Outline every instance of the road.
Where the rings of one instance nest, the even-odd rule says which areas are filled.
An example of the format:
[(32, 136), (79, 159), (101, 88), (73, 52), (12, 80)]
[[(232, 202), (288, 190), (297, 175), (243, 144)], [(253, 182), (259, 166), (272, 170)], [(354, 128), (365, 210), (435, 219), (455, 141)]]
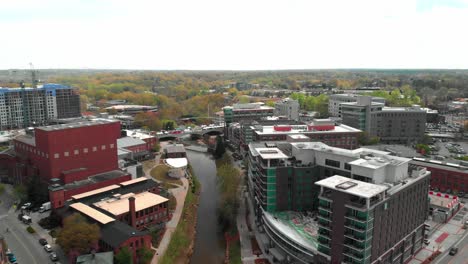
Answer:
[(468, 232), (466, 232), (462, 239), (453, 246), (458, 247), (459, 250), (457, 254), (453, 256), (450, 256), (449, 253), (450, 250), (446, 250), (438, 259), (435, 263), (436, 264), (464, 264), (468, 263)]
[[(17, 219), (17, 212), (10, 207), (13, 203), (13, 199), (7, 191), (0, 196), (1, 203), (0, 206), (0, 233), (6, 240), (8, 247), (16, 256), (18, 263), (42, 264), (53, 263), (49, 258), (49, 255), (38, 242), (39, 236), (36, 234), (31, 234), (26, 231), (27, 226)], [(56, 245), (52, 245), (55, 252)], [(8, 227), (8, 232), (6, 231)]]

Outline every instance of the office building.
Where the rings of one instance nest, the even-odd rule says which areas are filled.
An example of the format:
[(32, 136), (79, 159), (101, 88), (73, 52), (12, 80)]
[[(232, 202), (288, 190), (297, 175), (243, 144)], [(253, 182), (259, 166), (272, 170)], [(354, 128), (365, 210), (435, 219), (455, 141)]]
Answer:
[(234, 122), (244, 121), (251, 120), (249, 121), (259, 120), (263, 119), (269, 116), (273, 116), (274, 112), (274, 108), (269, 106), (265, 106), (264, 103), (259, 102), (257, 103), (235, 104), (232, 106), (227, 106), (223, 107), (224, 117), (224, 121), (227, 127)]
[(295, 100), (288, 98), (284, 99), (276, 102), (275, 104), (274, 115), (280, 117), (284, 117), (289, 120), (293, 120), (298, 121), (299, 119), (299, 104), (297, 100)]
[(249, 143), (256, 142), (287, 141), (289, 136), (304, 136), (310, 140), (306, 141), (320, 141), (329, 145), (349, 149), (353, 149), (358, 147), (358, 143), (357, 139), (361, 131), (352, 127), (345, 125), (336, 125), (335, 122), (329, 119), (315, 119), (306, 123), (293, 123), (285, 121), (272, 125), (272, 122), (268, 123), (263, 122), (234, 124), (229, 128), (229, 139), (233, 146), (247, 151)]
[(420, 167), (408, 166), (410, 159), (393, 156), (388, 152), (364, 148), (350, 150), (328, 146), (320, 142), (298, 142), (294, 143), (263, 144), (253, 143), (249, 145), (248, 186), (256, 222), (265, 232), (257, 237), (267, 250), (279, 261), (286, 260), (299, 263), (402, 263), (421, 249), (424, 236), (424, 222), (428, 213), (428, 189), (430, 172)]
[(424, 136), (426, 125), (426, 119), (427, 111), (421, 108), (417, 105), (410, 107), (386, 107), (381, 103), (372, 102), (371, 97), (359, 96), (357, 102), (349, 103), (341, 103), (340, 107), (342, 123), (366, 132), (371, 136), (378, 137), (382, 143), (398, 143), (407, 144), (420, 141)]
[[(334, 94), (329, 96), (329, 100), (328, 109), (329, 115), (333, 117), (341, 117), (340, 108), (340, 104), (343, 103), (357, 102), (358, 95), (356, 94)], [(377, 103), (385, 104), (385, 99), (380, 97), (371, 97), (371, 101)]]
[(48, 124), (52, 121), (57, 119), (77, 117), (81, 116), (80, 111), (80, 100), (79, 95), (75, 89), (67, 86), (56, 84), (46, 84), (37, 88), (0, 88), (0, 130), (19, 128), (23, 128)]

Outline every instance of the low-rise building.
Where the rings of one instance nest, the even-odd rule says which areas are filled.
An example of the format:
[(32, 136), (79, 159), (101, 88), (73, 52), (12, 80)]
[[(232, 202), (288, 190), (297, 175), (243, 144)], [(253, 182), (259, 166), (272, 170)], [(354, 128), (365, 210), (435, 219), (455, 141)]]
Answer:
[(224, 117), (224, 123), (228, 126), (234, 122), (245, 121), (249, 120), (252, 121), (256, 120), (260, 120), (269, 116), (272, 116), (274, 112), (274, 108), (269, 106), (265, 106), (264, 103), (257, 103), (235, 104), (232, 106), (227, 106), (223, 107)]
[(459, 196), (455, 196), (438, 192), (430, 191), (429, 190), (430, 208), (430, 215), (432, 216), (432, 220), (436, 222), (443, 223), (447, 223), (450, 219), (452, 217), (457, 213), (461, 206), (458, 197)]

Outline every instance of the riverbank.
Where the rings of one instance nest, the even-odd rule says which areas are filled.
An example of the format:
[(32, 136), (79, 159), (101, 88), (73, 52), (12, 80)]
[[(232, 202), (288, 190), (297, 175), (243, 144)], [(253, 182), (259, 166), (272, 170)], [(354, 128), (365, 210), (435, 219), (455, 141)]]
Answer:
[(165, 252), (158, 262), (162, 264), (183, 264), (188, 263), (193, 252), (195, 236), (195, 230), (197, 223), (197, 211), (200, 193), (200, 185), (196, 177), (192, 176), (192, 179), (190, 180), (189, 189), (185, 198), (184, 206), (179, 221)]

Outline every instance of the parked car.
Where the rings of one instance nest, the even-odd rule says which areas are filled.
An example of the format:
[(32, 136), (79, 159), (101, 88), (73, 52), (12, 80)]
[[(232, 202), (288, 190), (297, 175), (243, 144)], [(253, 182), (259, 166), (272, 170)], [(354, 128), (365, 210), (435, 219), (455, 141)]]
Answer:
[(56, 253), (54, 252), (53, 252), (49, 255), (51, 260), (53, 261), (57, 261), (59, 259)]
[(47, 245), (44, 245), (44, 250), (47, 252), (52, 252), (52, 248), (49, 244), (45, 244)]
[(430, 244), (430, 240), (428, 239), (424, 239), (424, 244), (429, 245)]
[(43, 238), (40, 238), (39, 241), (40, 244), (43, 245), (43, 246), (48, 244), (47, 240)]
[(20, 208), (23, 210), (25, 210), (30, 208), (32, 204), (29, 202), (27, 203), (26, 203)]
[(456, 247), (452, 247), (449, 252), (449, 254), (453, 256), (453, 255), (457, 254), (458, 250), (458, 248)]

